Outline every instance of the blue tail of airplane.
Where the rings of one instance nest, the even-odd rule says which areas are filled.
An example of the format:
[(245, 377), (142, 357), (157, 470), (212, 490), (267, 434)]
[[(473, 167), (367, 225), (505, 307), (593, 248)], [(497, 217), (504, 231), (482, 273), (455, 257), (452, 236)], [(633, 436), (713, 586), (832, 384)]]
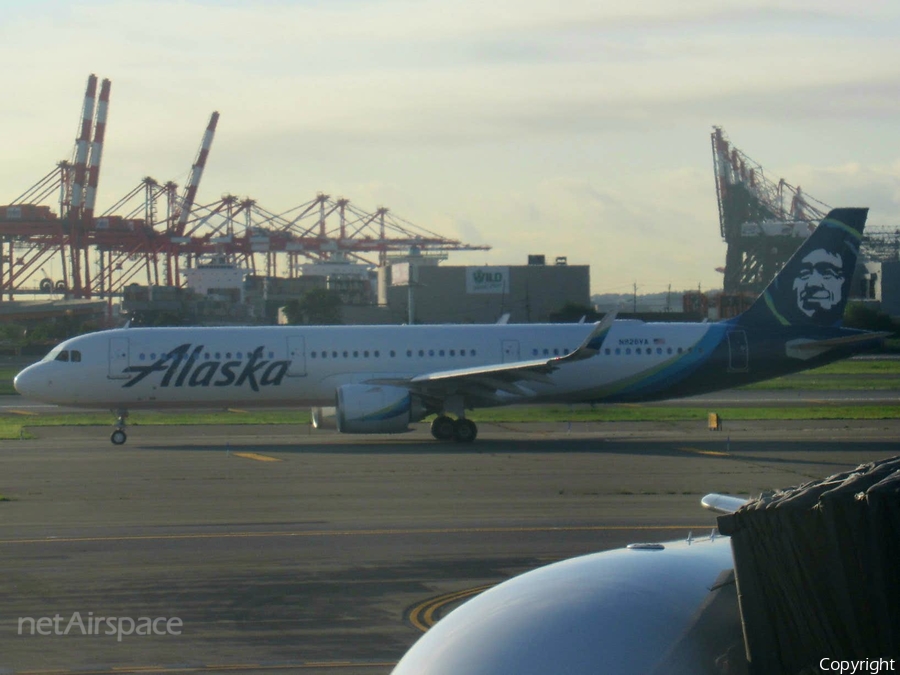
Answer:
[(739, 324), (763, 326), (840, 326), (848, 298), (868, 209), (864, 208), (838, 208), (828, 213), (815, 230), (804, 242), (751, 307), (734, 320)]

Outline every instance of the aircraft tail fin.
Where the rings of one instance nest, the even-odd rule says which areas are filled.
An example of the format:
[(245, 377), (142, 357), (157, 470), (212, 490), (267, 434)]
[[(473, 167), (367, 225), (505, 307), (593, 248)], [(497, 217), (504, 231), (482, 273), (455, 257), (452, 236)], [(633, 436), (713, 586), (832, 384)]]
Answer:
[(813, 232), (803, 243), (750, 308), (736, 319), (740, 324), (832, 326), (840, 325), (850, 291), (850, 284), (856, 264), (868, 208), (838, 208), (829, 212)]

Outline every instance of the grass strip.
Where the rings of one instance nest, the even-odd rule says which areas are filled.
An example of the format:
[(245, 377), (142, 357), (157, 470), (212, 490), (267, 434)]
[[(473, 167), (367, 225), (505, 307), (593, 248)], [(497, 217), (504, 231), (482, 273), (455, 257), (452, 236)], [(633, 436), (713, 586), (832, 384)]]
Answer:
[[(480, 410), (468, 415), (473, 421), (492, 422), (623, 422), (706, 421), (712, 406), (707, 408), (628, 405), (607, 405), (589, 409), (574, 409), (549, 407), (537, 409), (531, 408), (507, 408)], [(763, 407), (729, 408), (718, 411), (724, 420), (795, 420), (837, 419), (856, 420), (879, 419), (900, 419), (900, 409), (896, 406), (853, 406), (824, 404), (819, 406), (793, 407)]]
[[(510, 407), (475, 411), (469, 416), (473, 421), (489, 423), (604, 422), (666, 422), (689, 421), (706, 422), (710, 408), (695, 408), (628, 405), (607, 405), (572, 409), (565, 406), (525, 407)], [(900, 406), (852, 406), (823, 404), (817, 406), (795, 407), (754, 407), (725, 409), (720, 413), (725, 420), (858, 420), (900, 419)], [(309, 414), (299, 411), (223, 412), (206, 413), (135, 413), (128, 418), (131, 426), (226, 425), (276, 425), (309, 423)], [(94, 426), (112, 428), (114, 419), (109, 414), (72, 414), (34, 416), (24, 420), (20, 417), (0, 416), (0, 439), (32, 438), (27, 429), (51, 426)]]

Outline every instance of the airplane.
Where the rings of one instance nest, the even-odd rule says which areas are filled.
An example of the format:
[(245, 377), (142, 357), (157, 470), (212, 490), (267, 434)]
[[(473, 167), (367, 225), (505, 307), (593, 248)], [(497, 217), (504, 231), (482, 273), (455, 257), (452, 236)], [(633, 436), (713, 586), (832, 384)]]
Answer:
[[(634, 543), (626, 547), (563, 560), (520, 574), (478, 594), (446, 615), (415, 642), (392, 670), (392, 675), (507, 675), (609, 673), (620, 675), (703, 675), (715, 673), (746, 673), (744, 642), (730, 538), (714, 530), (708, 535), (661, 543)], [(731, 495), (709, 494), (700, 501), (705, 508), (720, 514), (733, 513), (748, 501)]]
[(126, 441), (125, 424), (129, 409), (274, 406), (311, 407), (314, 427), (324, 426), (333, 418), (339, 432), (361, 434), (406, 432), (411, 424), (436, 413), (430, 432), (439, 441), (473, 442), (478, 428), (466, 415), (467, 410), (521, 403), (604, 403), (658, 400), (726, 389), (815, 367), (879, 345), (888, 334), (841, 328), (868, 208), (838, 208), (828, 214), (746, 312), (724, 321), (697, 323), (647, 323), (636, 320), (617, 320), (613, 312), (594, 324), (545, 324), (128, 328), (101, 331), (66, 340), (14, 378), (18, 393), (44, 403), (115, 410), (118, 419), (110, 441), (118, 446)]

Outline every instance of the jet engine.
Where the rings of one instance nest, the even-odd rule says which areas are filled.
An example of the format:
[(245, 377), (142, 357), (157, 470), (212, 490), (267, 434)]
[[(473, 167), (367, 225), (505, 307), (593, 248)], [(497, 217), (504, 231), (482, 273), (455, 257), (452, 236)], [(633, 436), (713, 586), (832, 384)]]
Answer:
[(420, 420), (426, 415), (426, 411), (420, 400), (408, 390), (402, 387), (375, 385), (349, 384), (338, 387), (336, 395), (337, 426), (338, 432), (363, 434), (370, 433), (398, 433), (408, 431), (408, 423)]

